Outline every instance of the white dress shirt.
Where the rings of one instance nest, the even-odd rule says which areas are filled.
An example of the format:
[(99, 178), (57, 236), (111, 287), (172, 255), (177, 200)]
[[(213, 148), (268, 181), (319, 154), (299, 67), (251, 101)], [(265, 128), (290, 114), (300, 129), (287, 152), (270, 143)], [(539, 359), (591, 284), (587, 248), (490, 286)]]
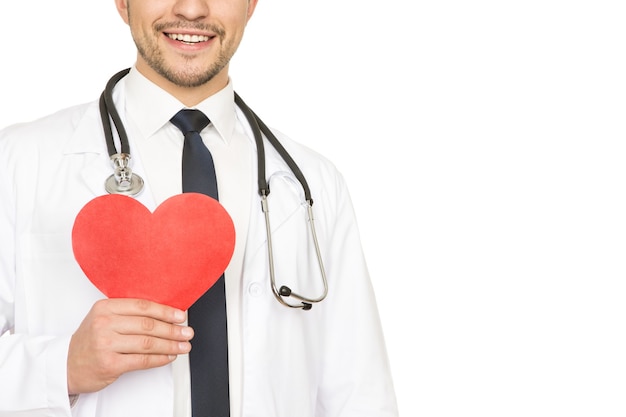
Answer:
[[(133, 152), (132, 157), (140, 160), (144, 170), (142, 174), (146, 183), (146, 192), (151, 193), (157, 205), (171, 196), (182, 193), (182, 152), (184, 139), (180, 130), (168, 121), (179, 111), (186, 106), (144, 77), (133, 67), (125, 79), (126, 99), (124, 112), (125, 124)], [(236, 251), (244, 251), (249, 215), (249, 198), (251, 182), (251, 159), (253, 155), (250, 141), (236, 115), (232, 81), (225, 88), (194, 107), (204, 113), (211, 122), (201, 133), (204, 142), (213, 155), (220, 199), (233, 219), (236, 231)], [(241, 364), (240, 302), (241, 256), (234, 256), (225, 273), (226, 287), (229, 347), (229, 372), (231, 416), (240, 415), (242, 369)], [(174, 417), (191, 417), (189, 364), (187, 355), (180, 355), (173, 364), (175, 386)]]

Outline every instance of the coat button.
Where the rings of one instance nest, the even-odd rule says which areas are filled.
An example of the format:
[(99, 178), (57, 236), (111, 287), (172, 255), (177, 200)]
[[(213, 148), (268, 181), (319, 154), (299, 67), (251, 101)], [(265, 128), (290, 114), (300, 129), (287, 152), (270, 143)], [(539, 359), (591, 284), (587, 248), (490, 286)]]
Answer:
[(257, 297), (261, 296), (263, 291), (261, 285), (258, 283), (254, 282), (249, 285), (248, 289), (248, 293), (253, 297)]

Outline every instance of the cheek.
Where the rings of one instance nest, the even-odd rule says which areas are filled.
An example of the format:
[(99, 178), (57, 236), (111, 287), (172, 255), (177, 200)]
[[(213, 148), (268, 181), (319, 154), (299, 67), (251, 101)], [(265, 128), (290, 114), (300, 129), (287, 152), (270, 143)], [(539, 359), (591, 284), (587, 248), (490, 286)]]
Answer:
[(129, 2), (128, 15), (128, 23), (132, 30), (136, 32), (152, 32), (153, 30), (154, 24), (167, 15), (165, 7), (162, 5), (158, 5), (163, 2), (158, 0), (152, 1), (145, 1), (135, 0)]
[(244, 31), (248, 21), (247, 15), (240, 15), (232, 18), (228, 23), (230, 27), (230, 31), (233, 35), (233, 37), (240, 39), (243, 37)]
[(242, 31), (249, 19), (250, 10), (248, 6), (248, 1), (238, 2), (240, 1), (227, 1), (212, 9), (215, 17), (222, 16), (222, 22), (227, 25), (233, 30), (235, 28), (242, 28), (238, 31)]

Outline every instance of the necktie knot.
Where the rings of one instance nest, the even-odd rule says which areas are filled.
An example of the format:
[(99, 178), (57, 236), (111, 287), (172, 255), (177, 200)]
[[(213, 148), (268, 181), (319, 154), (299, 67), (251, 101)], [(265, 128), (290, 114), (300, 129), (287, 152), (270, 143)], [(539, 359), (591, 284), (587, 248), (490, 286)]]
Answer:
[(176, 114), (170, 121), (181, 130), (184, 136), (184, 142), (182, 156), (182, 168), (183, 192), (196, 192), (205, 194), (217, 199), (218, 197), (214, 163), (210, 152), (203, 142), (200, 132), (209, 124), (209, 120), (200, 110), (187, 109), (183, 109)]
[(185, 136), (191, 132), (195, 132), (200, 133), (210, 122), (207, 116), (199, 110), (191, 109), (182, 109), (175, 115), (170, 120), (176, 127), (182, 131)]

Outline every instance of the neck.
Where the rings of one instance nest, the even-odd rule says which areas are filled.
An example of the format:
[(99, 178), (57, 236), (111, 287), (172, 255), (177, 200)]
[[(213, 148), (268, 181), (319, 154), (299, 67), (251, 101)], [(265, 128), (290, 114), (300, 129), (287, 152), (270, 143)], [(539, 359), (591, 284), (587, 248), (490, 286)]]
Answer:
[(148, 66), (139, 62), (136, 65), (137, 70), (149, 80), (177, 99), (187, 107), (193, 107), (207, 98), (222, 90), (228, 83), (228, 65), (208, 82), (199, 86), (193, 87), (186, 87), (175, 84), (168, 80)]

